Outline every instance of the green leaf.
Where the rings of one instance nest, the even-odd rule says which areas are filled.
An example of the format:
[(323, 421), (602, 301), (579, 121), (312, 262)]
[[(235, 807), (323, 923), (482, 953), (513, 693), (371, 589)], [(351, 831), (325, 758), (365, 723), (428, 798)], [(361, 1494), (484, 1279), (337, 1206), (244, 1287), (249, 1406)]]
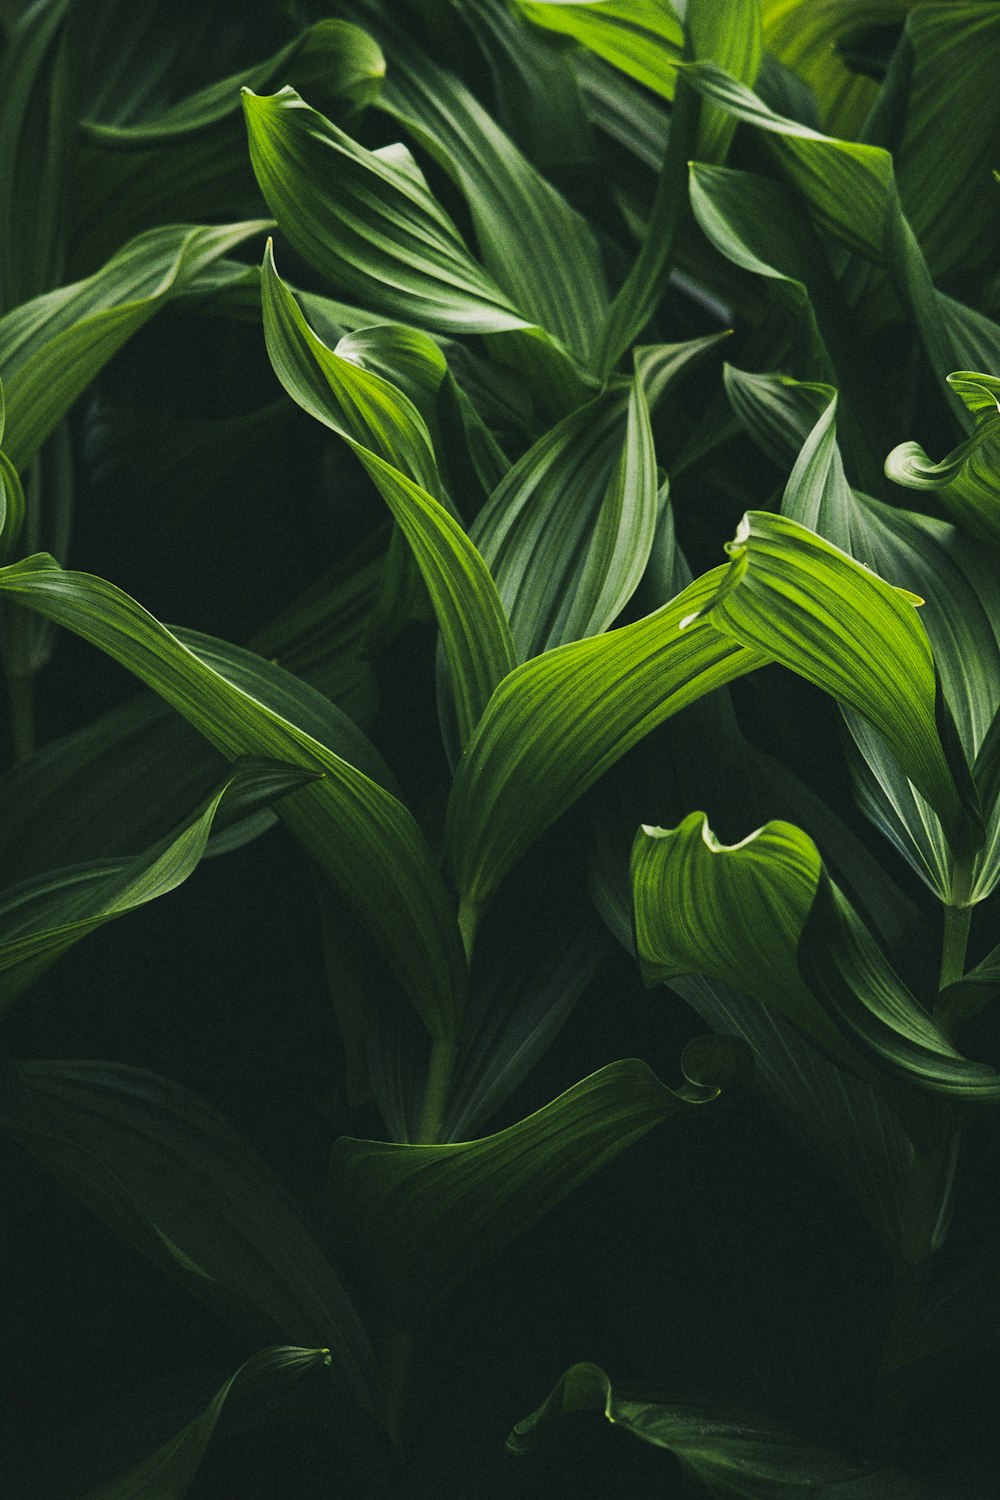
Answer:
[(318, 774), (287, 766), (251, 761), (237, 764), (211, 797), (174, 833), (131, 859), (115, 863), (105, 861), (55, 870), (6, 891), (0, 899), (0, 1015), (6, 1012), (27, 987), (72, 945), (104, 924), (172, 891), (189, 877), (204, 855), (214, 821), (224, 805), (230, 817), (244, 815), (304, 786)]
[(858, 1063), (804, 983), (797, 966), (797, 945), (814, 900), (822, 864), (813, 840), (791, 824), (773, 820), (735, 846), (719, 844), (702, 812), (692, 812), (677, 828), (669, 830), (643, 826), (636, 836), (631, 861), (636, 946), (646, 984), (651, 985), (683, 975), (700, 973), (722, 981), (778, 1009), (842, 1063)]
[(21, 10), (4, 53), (0, 70), (0, 313), (52, 288), (63, 274), (66, 190), (74, 124), (65, 21), (71, 8), (68, 0), (44, 0)]
[(127, 150), (141, 150), (186, 140), (240, 114), (240, 86), (259, 92), (283, 80), (293, 71), (300, 87), (316, 87), (325, 97), (358, 111), (377, 99), (385, 72), (385, 63), (376, 41), (364, 30), (343, 20), (321, 20), (308, 27), (276, 54), (262, 62), (213, 83), (160, 112), (129, 124), (103, 123), (100, 119), (84, 118), (78, 127), (87, 143)]
[(932, 461), (918, 442), (908, 441), (894, 448), (885, 461), (885, 474), (897, 484), (918, 491), (935, 493), (948, 516), (974, 536), (996, 545), (1000, 538), (1000, 378), (971, 371), (962, 371), (948, 375), (948, 383), (958, 394), (976, 422), (973, 434), (937, 464)]
[[(735, 124), (711, 104), (698, 101), (687, 86), (685, 71), (671, 117), (670, 134), (642, 246), (610, 309), (602, 341), (600, 368), (607, 375), (654, 314), (665, 289), (678, 229), (686, 214), (688, 165), (693, 156), (719, 162), (725, 157)], [(722, 9), (712, 0), (689, 0), (685, 12), (685, 56), (720, 65), (750, 84), (756, 79), (762, 53), (759, 0), (736, 0)]]
[[(914, 56), (903, 137), (895, 154), (900, 196), (935, 278), (971, 268), (985, 260), (1000, 228), (1000, 207), (992, 174), (1000, 141), (1000, 104), (994, 82), (1000, 58), (1000, 17), (990, 4), (954, 4), (944, 7), (917, 5), (908, 12), (906, 32)], [(963, 80), (960, 90), (953, 87), (956, 78)]]
[(222, 1436), (230, 1423), (237, 1421), (241, 1426), (258, 1415), (267, 1416), (275, 1392), (294, 1382), (308, 1370), (331, 1364), (330, 1350), (281, 1346), (263, 1350), (246, 1361), (223, 1385), (202, 1412), (150, 1456), (116, 1478), (88, 1492), (85, 1500), (162, 1500), (184, 1500), (210, 1442), (219, 1429)]
[(526, 19), (555, 33), (569, 36), (630, 77), (667, 99), (673, 99), (676, 81), (676, 65), (683, 51), (684, 33), (677, 15), (668, 0), (587, 0), (516, 0), (517, 8)]
[(819, 1444), (805, 1440), (772, 1421), (752, 1414), (680, 1402), (644, 1391), (616, 1388), (598, 1365), (577, 1364), (563, 1374), (542, 1406), (515, 1426), (506, 1442), (508, 1454), (525, 1457), (541, 1444), (562, 1415), (592, 1410), (646, 1443), (677, 1455), (686, 1471), (703, 1484), (711, 1495), (737, 1500), (792, 1500), (810, 1493), (833, 1500), (929, 1500), (929, 1485), (885, 1465), (852, 1461)]
[(649, 412), (641, 381), (636, 376), (626, 390), (612, 389), (549, 429), (507, 473), (470, 532), (493, 575), (508, 616), (517, 655), (522, 661), (550, 648), (603, 631), (611, 624), (637, 588), (652, 546), (657, 513), (657, 474)]
[(142, 234), (121, 249), (103, 268), (88, 279), (35, 298), (0, 318), (0, 373), (6, 386), (6, 452), (12, 463), (20, 470), (30, 461), (52, 429), (113, 355), (156, 312), (183, 288), (189, 287), (212, 262), (269, 226), (265, 220), (216, 227), (168, 226)]
[(350, 337), (339, 345), (347, 357), (327, 348), (311, 329), (276, 272), (269, 253), (262, 275), (265, 330), (272, 364), (286, 390), (306, 411), (344, 438), (369, 471), (405, 536), (426, 584), (440, 625), (451, 676), (462, 743), (468, 738), (497, 685), (515, 663), (514, 650), (502, 604), (485, 562), (454, 518), (428, 489), (440, 489), (429, 434), (415, 407), (403, 393), (378, 374), (356, 362)]
[(779, 1010), (839, 1063), (872, 1083), (883, 1069), (891, 1084), (903, 1084), (948, 1098), (987, 1103), (1000, 1098), (1000, 1078), (991, 1067), (965, 1059), (902, 983), (848, 902), (829, 878), (813, 841), (794, 825), (773, 821), (732, 847), (717, 843), (702, 813), (692, 813), (676, 830), (642, 829), (637, 836), (632, 863), (637, 951), (649, 984), (683, 974), (704, 972)]
[(983, 834), (967, 765), (949, 739), (947, 752), (939, 735), (937, 682), (930, 642), (912, 606), (918, 597), (887, 582), (793, 520), (763, 512), (747, 512), (734, 541), (726, 546), (733, 559), (714, 599), (687, 619), (707, 619), (734, 639), (791, 669), (857, 712), (877, 730), (907, 776), (937, 812), (956, 858), (967, 858), (982, 844)]
[(447, 838), (455, 877), (471, 922), (518, 858), (605, 770), (655, 726), (711, 690), (751, 670), (767, 659), (763, 652), (740, 645), (705, 622), (682, 632), (679, 624), (715, 595), (725, 571), (720, 568), (696, 581), (662, 609), (629, 626), (549, 651), (517, 668), (498, 687), (458, 767), (449, 804)]
[(309, 1345), (323, 1343), (331, 1354), (331, 1372), (340, 1393), (371, 1409), (375, 1358), (353, 1301), (291, 1202), (237, 1132), (194, 1093), (154, 1073), (105, 1061), (33, 1061), (8, 1065), (0, 1092), (0, 1123), (59, 1181), (135, 1247), (257, 1338), (261, 1332)]
[(589, 224), (533, 166), (457, 77), (436, 66), (427, 56), (409, 47), (389, 51), (393, 65), (379, 106), (401, 123), (458, 184), (469, 203), (479, 251), (486, 269), (520, 312), (548, 331), (585, 363), (593, 352), (607, 309), (607, 296), (598, 241)]
[(497, 1134), (479, 1140), (445, 1145), (400, 1145), (342, 1137), (333, 1148), (327, 1192), (341, 1231), (383, 1306), (403, 1327), (413, 1327), (452, 1289), (603, 1166), (669, 1116), (716, 1097), (720, 1089), (708, 1083), (687, 1083), (676, 1093), (660, 1083), (643, 1062), (629, 1060), (609, 1064), (532, 1115)]
[[(0, 591), (103, 649), (167, 700), (229, 759), (245, 754), (263, 755), (322, 773), (322, 779), (285, 800), (280, 815), (321, 869), (333, 880), (382, 950), (433, 1036), (454, 1036), (460, 1028), (466, 981), (465, 963), (451, 903), (423, 837), (408, 810), (388, 792), (312, 734), (308, 718), (305, 726), (283, 714), (309, 693), (287, 677), (283, 704), (276, 710), (229, 676), (229, 664), (207, 660), (194, 651), (116, 587), (91, 575), (65, 572), (43, 556), (0, 570)], [(266, 673), (271, 680), (283, 676), (277, 668)]]
[(764, 35), (767, 48), (786, 67), (809, 86), (814, 93), (826, 128), (847, 138), (858, 136), (879, 91), (873, 79), (849, 69), (836, 43), (860, 24), (891, 24), (903, 19), (913, 0), (762, 0)]

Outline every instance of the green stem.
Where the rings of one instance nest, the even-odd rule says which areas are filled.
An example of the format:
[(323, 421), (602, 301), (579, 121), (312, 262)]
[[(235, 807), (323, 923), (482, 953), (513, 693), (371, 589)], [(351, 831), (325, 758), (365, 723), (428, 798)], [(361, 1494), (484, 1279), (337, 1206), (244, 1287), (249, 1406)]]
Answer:
[(465, 951), (467, 962), (471, 965), (473, 951), (480, 913), (478, 905), (468, 901), (463, 897), (460, 901), (457, 920)]
[(456, 1051), (455, 1043), (435, 1038), (432, 1048), (416, 1141), (423, 1144), (434, 1144), (439, 1138), (450, 1086)]
[(413, 1334), (393, 1323), (387, 1332), (383, 1349), (382, 1368), (382, 1422), (394, 1446), (400, 1447), (404, 1434), (409, 1393), (413, 1348)]
[(902, 1264), (897, 1266), (893, 1297), (885, 1336), (879, 1377), (878, 1408), (880, 1435), (887, 1441), (898, 1437), (907, 1413), (912, 1392), (914, 1364), (901, 1364), (898, 1357), (905, 1347), (922, 1312), (929, 1280), (931, 1256), (916, 1265)]
[(11, 738), (15, 763), (20, 764), (30, 758), (35, 749), (33, 676), (9, 673), (7, 677), (8, 700), (11, 720)]
[(966, 948), (970, 929), (972, 910), (970, 905), (949, 905), (944, 907), (944, 922), (939, 987), (940, 991), (961, 979), (964, 973)]

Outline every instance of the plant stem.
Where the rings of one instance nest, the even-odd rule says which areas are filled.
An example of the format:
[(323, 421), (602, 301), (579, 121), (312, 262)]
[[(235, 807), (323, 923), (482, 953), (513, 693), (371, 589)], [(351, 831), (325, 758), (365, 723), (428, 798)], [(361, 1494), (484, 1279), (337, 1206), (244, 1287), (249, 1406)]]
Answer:
[(944, 922), (939, 987), (939, 991), (961, 979), (964, 972), (966, 948), (971, 922), (972, 907), (968, 905), (946, 905), (944, 909)]
[(410, 1331), (392, 1323), (387, 1332), (383, 1349), (382, 1418), (383, 1424), (394, 1446), (399, 1447), (403, 1438), (408, 1401), (413, 1348), (413, 1336)]
[(879, 1378), (878, 1415), (881, 1436), (887, 1441), (897, 1437), (905, 1419), (912, 1391), (914, 1365), (898, 1363), (898, 1357), (921, 1314), (928, 1285), (931, 1261), (929, 1257), (916, 1265), (904, 1263), (897, 1265), (892, 1304), (885, 1334)]
[(418, 1142), (424, 1144), (435, 1144), (439, 1138), (454, 1065), (456, 1048), (453, 1042), (435, 1039), (432, 1046), (417, 1137)]
[(32, 675), (22, 675), (11, 672), (7, 676), (7, 686), (11, 723), (11, 738), (15, 763), (20, 764), (27, 760), (34, 753), (35, 743), (33, 680)]
[(471, 963), (479, 917), (479, 909), (476, 904), (468, 902), (463, 898), (460, 903), (458, 913), (458, 924), (464, 946), (467, 962)]

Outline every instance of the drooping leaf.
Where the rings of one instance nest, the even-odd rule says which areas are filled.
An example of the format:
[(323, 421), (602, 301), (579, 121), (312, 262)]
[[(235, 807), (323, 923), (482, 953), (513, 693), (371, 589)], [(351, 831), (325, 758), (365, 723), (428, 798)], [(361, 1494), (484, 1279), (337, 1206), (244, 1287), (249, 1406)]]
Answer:
[(735, 1500), (786, 1500), (812, 1493), (833, 1500), (929, 1500), (929, 1485), (886, 1465), (853, 1461), (818, 1443), (809, 1442), (772, 1421), (751, 1414), (674, 1402), (668, 1396), (616, 1388), (602, 1369), (592, 1364), (577, 1364), (563, 1374), (543, 1405), (516, 1425), (507, 1439), (507, 1453), (520, 1457), (530, 1454), (545, 1438), (562, 1415), (593, 1410), (641, 1440), (675, 1454), (688, 1474), (700, 1481), (712, 1495)]
[(248, 1359), (223, 1385), (201, 1413), (151, 1455), (116, 1478), (88, 1492), (84, 1500), (184, 1500), (213, 1436), (224, 1434), (227, 1424), (237, 1419), (241, 1426), (253, 1420), (258, 1410), (266, 1418), (275, 1392), (298, 1380), (306, 1371), (331, 1364), (330, 1350), (285, 1346), (264, 1350)]
[(692, 630), (680, 630), (680, 623), (712, 598), (726, 570), (718, 569), (696, 581), (662, 609), (631, 625), (544, 653), (511, 672), (494, 694), (457, 770), (448, 811), (448, 844), (455, 877), (471, 922), (518, 858), (603, 772), (656, 725), (712, 689), (752, 670), (766, 659), (764, 652), (739, 645), (702, 621)]
[(343, 341), (344, 355), (327, 348), (310, 328), (268, 258), (262, 276), (265, 328), (272, 363), (285, 388), (309, 413), (346, 439), (372, 476), (408, 541), (434, 604), (449, 664), (461, 738), (464, 743), (479, 719), (495, 687), (514, 665), (513, 647), (502, 603), (485, 563), (461, 527), (430, 491), (439, 487), (429, 434), (415, 407), (400, 390), (350, 357), (353, 347)]
[(291, 1202), (236, 1131), (196, 1095), (158, 1074), (109, 1062), (47, 1061), (9, 1064), (0, 1091), (0, 1124), (73, 1193), (135, 1247), (257, 1338), (261, 1332), (307, 1344), (323, 1342), (331, 1355), (331, 1374), (343, 1394), (372, 1409), (374, 1355), (354, 1302)]
[[(207, 658), (190, 648), (115, 586), (90, 575), (65, 572), (43, 556), (0, 570), (0, 591), (78, 634), (116, 659), (175, 707), (230, 759), (243, 754), (263, 755), (321, 772), (322, 779), (285, 800), (280, 814), (300, 842), (344, 894), (401, 979), (431, 1034), (454, 1035), (459, 1027), (466, 983), (465, 964), (452, 906), (425, 841), (407, 808), (366, 774), (312, 735), (310, 722), (284, 716), (309, 692), (287, 677), (278, 710), (257, 699), (219, 657)], [(266, 675), (281, 679), (279, 668)]]
[(90, 278), (35, 298), (0, 318), (0, 371), (6, 387), (6, 452), (14, 466), (23, 468), (68, 409), (115, 353), (160, 308), (218, 258), (269, 226), (266, 220), (217, 227), (167, 226), (139, 235)]
[(230, 817), (245, 815), (307, 784), (315, 775), (301, 768), (251, 761), (237, 764), (210, 798), (177, 831), (131, 859), (118, 862), (106, 861), (57, 869), (7, 890), (0, 897), (0, 1014), (4, 1014), (29, 985), (71, 946), (100, 926), (172, 891), (190, 876), (204, 854), (215, 819), (224, 805)]
[(327, 1191), (341, 1230), (381, 1303), (403, 1327), (412, 1327), (472, 1271), (663, 1119), (718, 1096), (719, 1088), (706, 1081), (685, 1084), (674, 1093), (637, 1060), (609, 1064), (532, 1115), (498, 1134), (478, 1140), (444, 1145), (402, 1145), (342, 1138), (333, 1147)]

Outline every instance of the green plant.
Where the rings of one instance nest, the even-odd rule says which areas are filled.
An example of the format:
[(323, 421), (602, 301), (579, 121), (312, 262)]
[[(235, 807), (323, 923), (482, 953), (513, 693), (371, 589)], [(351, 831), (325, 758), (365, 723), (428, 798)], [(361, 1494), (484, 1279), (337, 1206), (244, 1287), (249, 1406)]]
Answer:
[[(19, 1492), (116, 1500), (221, 1493), (540, 1494), (587, 1485), (589, 1429), (555, 1419), (592, 1409), (665, 1454), (607, 1446), (595, 1491), (767, 1497), (975, 1495), (990, 1424), (940, 1415), (946, 1386), (996, 1393), (981, 1348), (1000, 1332), (995, 1213), (974, 1168), (994, 1165), (1000, 868), (1000, 334), (997, 267), (1000, 10), (995, 4), (759, 0), (437, 0), (250, 7), (38, 0), (0, 11), (0, 628), (12, 763), (0, 783), (7, 876), (0, 914), (0, 997), (6, 1017), (0, 1124), (64, 1189), (237, 1331), (228, 1345), (211, 1313), (178, 1340), (164, 1397), (144, 1413), (109, 1381), (122, 1431), (87, 1410), (58, 1477), (28, 1454)], [(715, 1210), (747, 1245), (743, 1287), (699, 1264)], [(772, 1336), (753, 1258), (781, 1263), (780, 1298), (816, 1324)], [(613, 1265), (575, 1291), (581, 1253), (615, 1212), (624, 1216)], [(280, 1456), (273, 1471), (233, 1480), (241, 1433), (267, 1427)], [(779, 1227), (785, 1192), (826, 1236), (827, 1263)], [(562, 1290), (573, 1333), (560, 1341), (529, 1326), (573, 1257)], [(586, 1306), (609, 1280), (635, 1285), (612, 1335)], [(23, 1061), (69, 1033), (114, 1060)], [(735, 1350), (744, 1320), (762, 1348), (700, 1361), (683, 1340)], [(229, 1358), (235, 1374), (184, 1390), (183, 1371)], [(50, 1196), (43, 1239), (71, 1208)], [(769, 1151), (786, 1175), (768, 1197)], [(739, 1153), (764, 1143), (756, 1176)]]

